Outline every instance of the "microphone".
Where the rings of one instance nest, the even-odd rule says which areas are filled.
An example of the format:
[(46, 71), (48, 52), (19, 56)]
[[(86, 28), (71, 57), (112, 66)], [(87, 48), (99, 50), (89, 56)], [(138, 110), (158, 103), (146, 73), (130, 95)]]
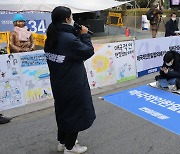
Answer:
[[(82, 26), (75, 22), (74, 25), (75, 28), (79, 30), (83, 29), (82, 28)], [(92, 35), (94, 33), (92, 31), (88, 30), (88, 33)]]

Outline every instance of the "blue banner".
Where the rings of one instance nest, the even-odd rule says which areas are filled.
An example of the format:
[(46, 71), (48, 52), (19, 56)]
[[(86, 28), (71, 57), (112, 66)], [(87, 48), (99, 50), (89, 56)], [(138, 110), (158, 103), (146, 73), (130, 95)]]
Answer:
[(139, 72), (138, 73), (138, 77), (143, 77), (141, 76), (147, 75), (152, 73), (159, 72), (160, 71), (160, 67), (157, 67), (149, 69)]
[[(51, 13), (47, 12), (27, 11), (29, 12), (24, 12), (20, 13), (25, 17), (26, 21), (27, 19), (26, 24), (28, 28), (30, 28), (31, 31), (37, 33), (45, 33), (46, 30), (51, 21)], [(0, 25), (0, 31), (12, 31), (14, 28), (13, 21), (14, 15), (15, 17), (16, 12), (0, 11), (0, 20), (1, 18)]]
[(43, 53), (39, 53), (37, 54), (33, 54), (20, 56), (21, 62), (21, 67), (27, 67), (34, 66), (43, 65), (47, 65), (46, 58), (45, 54)]
[(102, 97), (105, 98), (103, 99), (115, 105), (133, 113), (160, 126), (177, 134), (180, 135), (180, 97), (179, 95), (168, 92), (154, 88), (153, 88), (149, 86), (146, 85), (134, 88), (120, 92)]
[(44, 33), (45, 33), (47, 28), (46, 25), (46, 21), (44, 20), (26, 20), (26, 25), (30, 30), (32, 32), (37, 33), (41, 33), (39, 34)]

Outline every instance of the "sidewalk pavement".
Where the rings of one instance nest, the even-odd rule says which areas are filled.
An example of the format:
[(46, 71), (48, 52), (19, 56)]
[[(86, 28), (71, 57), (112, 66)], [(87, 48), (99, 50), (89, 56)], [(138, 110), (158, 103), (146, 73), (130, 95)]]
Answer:
[[(97, 117), (92, 127), (85, 131), (79, 133), (78, 139), (79, 143), (87, 146), (88, 150), (85, 154), (180, 154), (180, 139), (178, 135), (172, 133), (165, 129), (127, 111), (120, 108), (98, 98), (105, 95), (141, 85), (154, 81), (156, 73), (129, 81), (100, 88), (94, 89), (92, 90), (93, 100)], [(49, 108), (42, 109), (42, 106), (44, 106), (45, 102), (41, 102), (36, 104), (32, 104), (32, 106), (27, 105), (24, 110), (16, 109), (12, 112), (6, 112), (15, 116), (20, 115), (17, 117), (13, 118), (11, 122), (0, 126), (0, 154), (64, 154), (61, 152), (57, 153), (57, 145), (58, 143), (56, 138), (57, 128), (55, 120), (54, 107), (52, 108), (53, 100), (46, 103), (50, 103)], [(31, 112), (27, 114), (21, 115), (23, 111)], [(33, 112), (33, 108), (40, 111)], [(128, 104), (128, 97), (127, 102)]]
[[(144, 39), (148, 39), (152, 38), (152, 34), (151, 30), (143, 30), (135, 28), (129, 28), (130, 30), (130, 36), (126, 37), (125, 32), (126, 27), (120, 26), (121, 27), (115, 26), (105, 26), (105, 32), (101, 33), (95, 33), (92, 37), (93, 44), (94, 43), (109, 43), (121, 41), (137, 40)], [(161, 32), (159, 31), (158, 30), (156, 38), (165, 36), (165, 32)]]

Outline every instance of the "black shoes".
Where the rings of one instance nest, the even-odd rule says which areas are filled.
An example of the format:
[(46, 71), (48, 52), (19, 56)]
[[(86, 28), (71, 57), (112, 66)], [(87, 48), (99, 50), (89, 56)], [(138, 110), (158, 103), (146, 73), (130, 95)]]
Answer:
[(10, 120), (13, 118), (5, 117), (4, 117), (1, 113), (0, 116), (0, 124), (4, 124), (10, 122)]

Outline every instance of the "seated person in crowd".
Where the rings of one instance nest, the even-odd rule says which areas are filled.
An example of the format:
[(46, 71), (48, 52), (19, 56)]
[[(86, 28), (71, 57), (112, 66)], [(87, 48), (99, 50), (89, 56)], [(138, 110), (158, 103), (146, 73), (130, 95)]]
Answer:
[(165, 25), (165, 37), (172, 36), (180, 35), (177, 33), (175, 33), (175, 31), (179, 31), (178, 27), (178, 23), (176, 19), (176, 14), (174, 13), (171, 14), (171, 18)]
[(26, 26), (25, 21), (26, 21), (23, 15), (18, 13), (19, 14), (16, 14), (13, 20), (14, 28), (14, 32), (13, 30), (10, 34), (10, 52), (13, 53), (26, 52), (35, 50), (35, 46), (33, 40), (32, 33), (29, 31), (28, 30)]
[(180, 54), (178, 52), (174, 51), (169, 51), (164, 55), (163, 60), (164, 62), (162, 68), (161, 66), (160, 75), (156, 76), (155, 79), (159, 82), (157, 83), (161, 86), (160, 87), (164, 88), (168, 88), (172, 90), (176, 90), (177, 89), (176, 84), (177, 86), (177, 81), (179, 81), (180, 77)]

